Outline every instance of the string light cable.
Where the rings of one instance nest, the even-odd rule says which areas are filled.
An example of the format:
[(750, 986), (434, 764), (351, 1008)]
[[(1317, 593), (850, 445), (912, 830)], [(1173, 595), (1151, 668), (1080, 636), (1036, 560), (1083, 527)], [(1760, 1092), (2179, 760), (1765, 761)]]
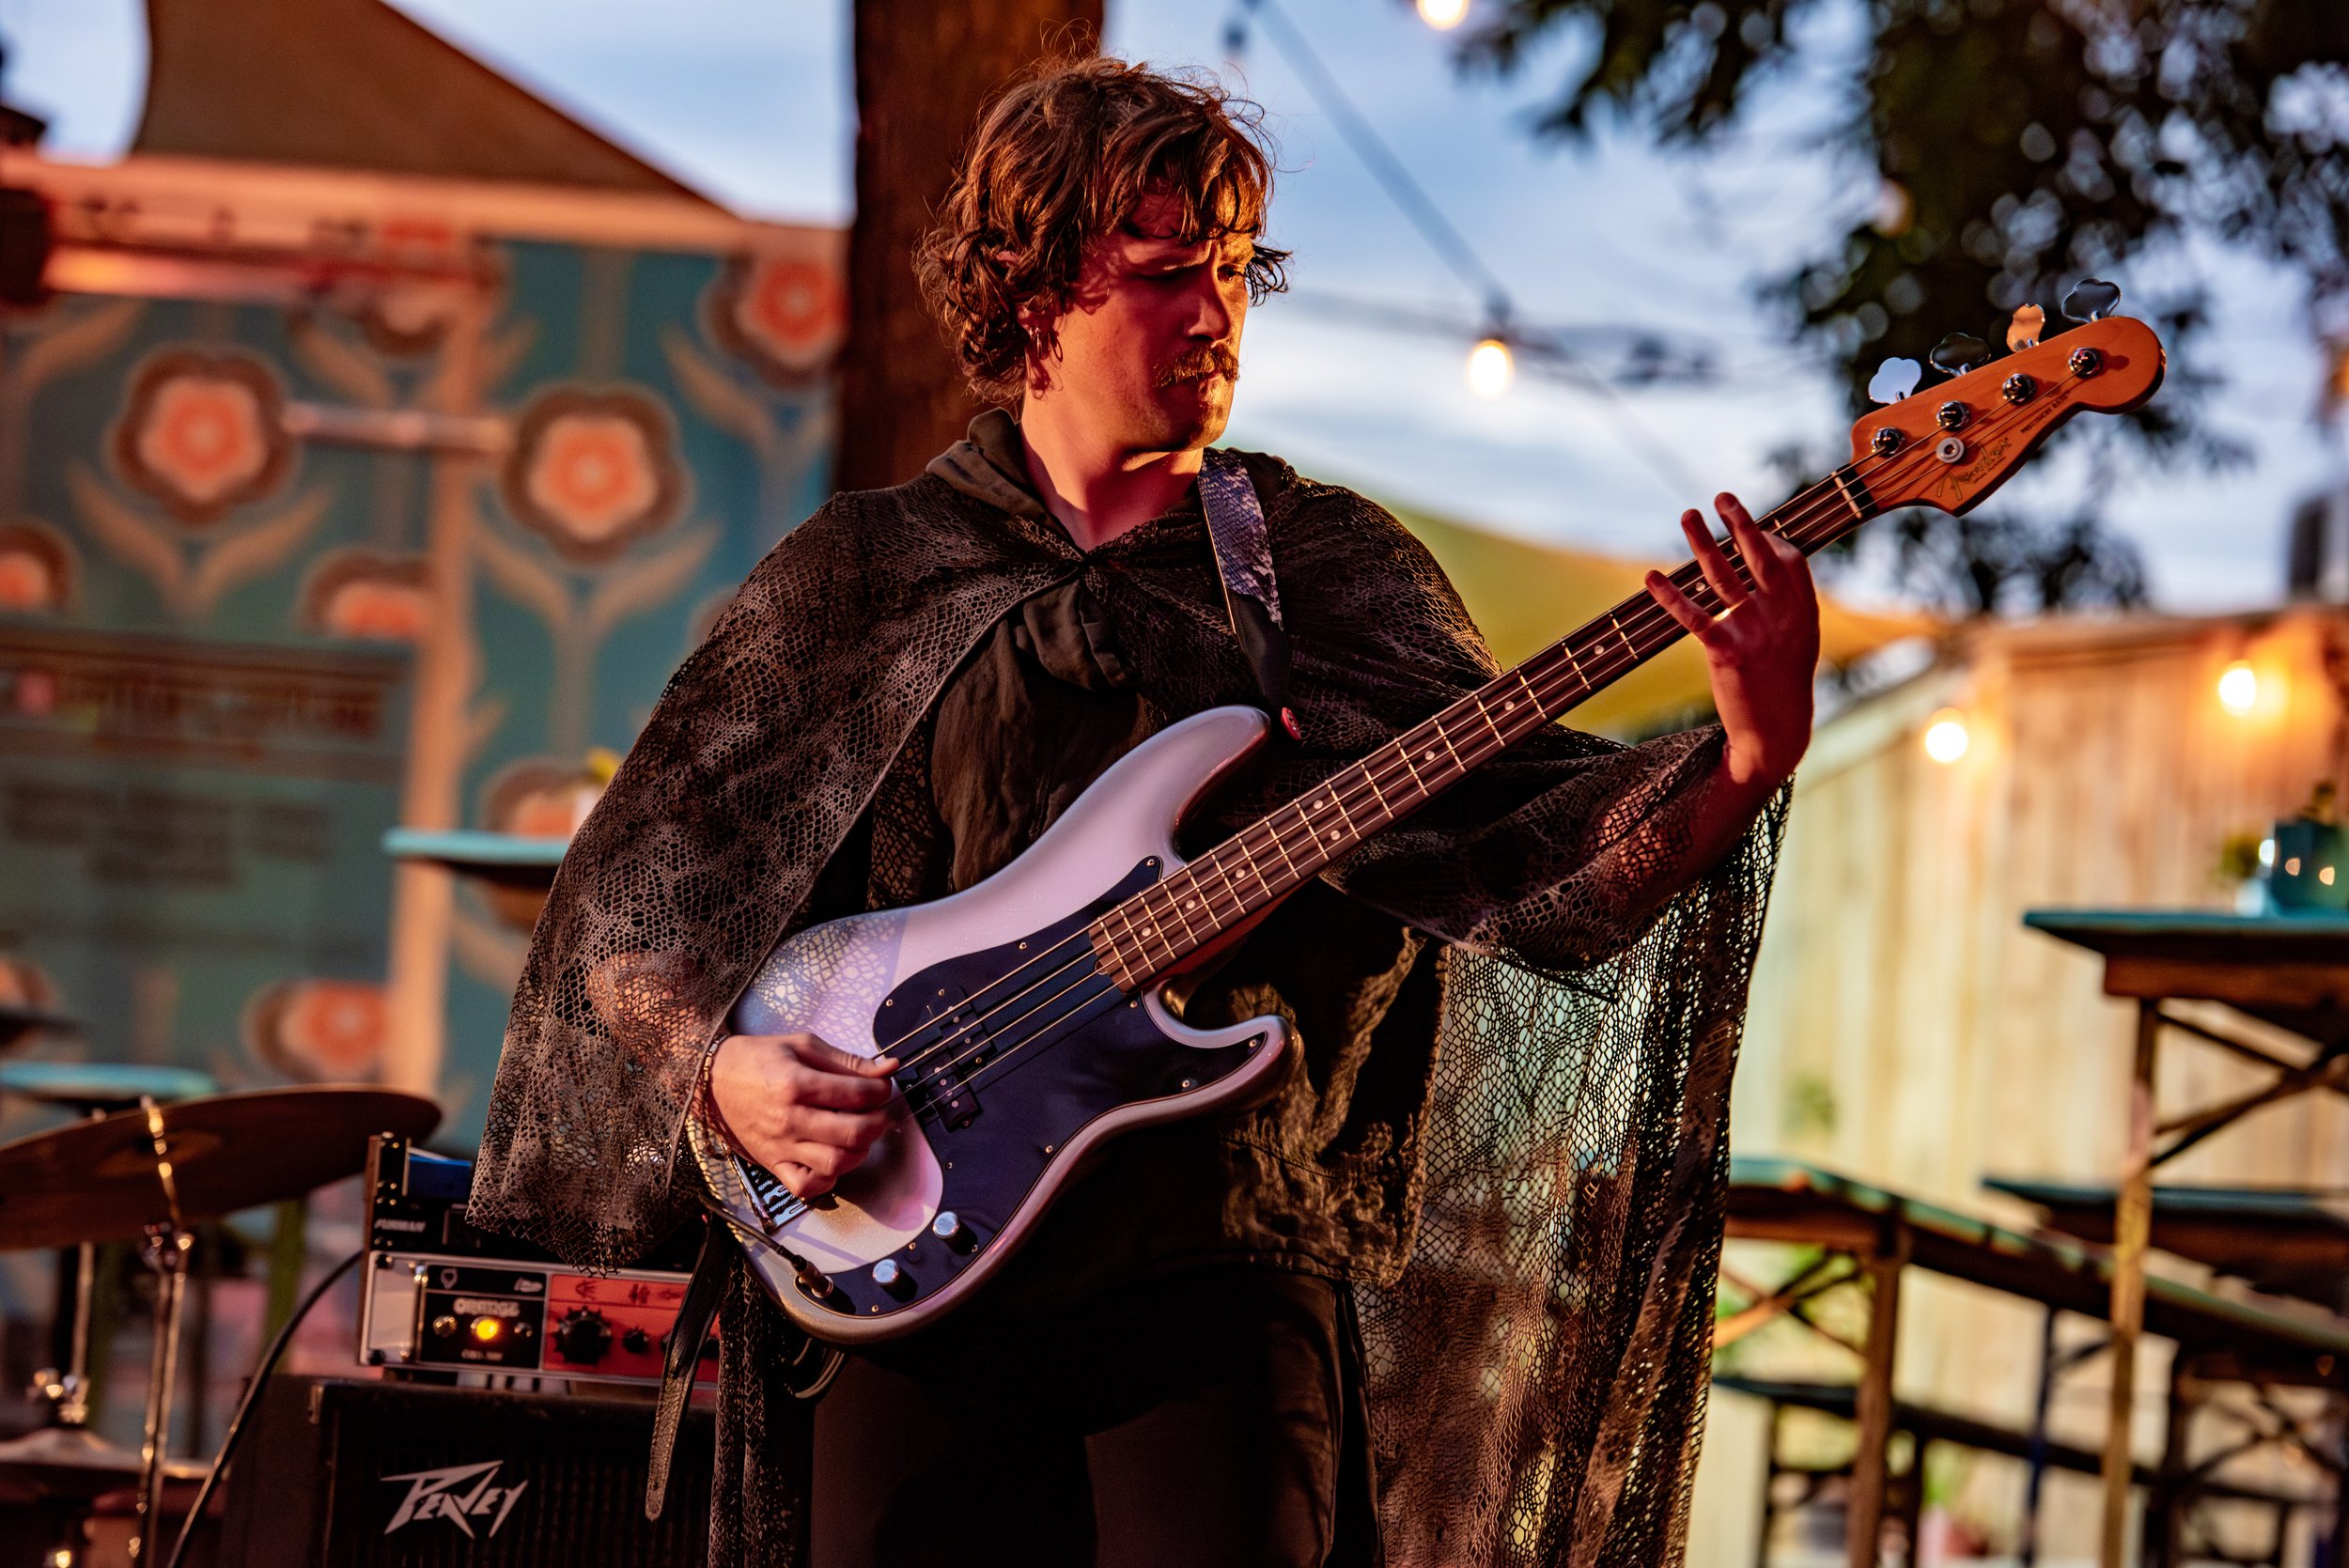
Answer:
[(1504, 350), (1531, 347), (1551, 372), (1578, 389), (1592, 394), (1621, 441), (1680, 499), (1699, 492), (1699, 488), (1668, 446), (1641, 425), (1610, 384), (1585, 367), (1560, 338), (1520, 326), (1511, 293), (1464, 234), (1453, 224), (1352, 100), (1277, 0), (1238, 0), (1224, 31), (1227, 53), (1237, 60), (1245, 50), (1250, 21), (1257, 23), (1386, 195), (1457, 278), (1478, 298), (1485, 313), (1483, 342), (1500, 344)]

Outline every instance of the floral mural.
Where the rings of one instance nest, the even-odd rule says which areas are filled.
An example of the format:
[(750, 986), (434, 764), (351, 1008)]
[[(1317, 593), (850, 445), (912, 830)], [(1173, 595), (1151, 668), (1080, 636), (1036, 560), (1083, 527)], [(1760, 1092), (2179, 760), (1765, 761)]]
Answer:
[(369, 1079), (377, 1072), (387, 1034), (387, 1000), (382, 986), (366, 982), (332, 979), (302, 979), (265, 986), (248, 1000), (243, 1019), (246, 1044), (262, 1061), (287, 1077), (300, 1081), (350, 1081)]
[(843, 278), (836, 262), (822, 256), (770, 252), (731, 258), (713, 285), (706, 303), (712, 338), (778, 384), (794, 386), (825, 373), (830, 367), (847, 330), (847, 303)]
[(39, 524), (27, 521), (0, 525), (0, 613), (42, 613), (62, 611), (70, 600), (75, 574), (72, 549), (61, 536)]
[(505, 499), (513, 516), (547, 538), (566, 557), (584, 566), (609, 561), (635, 541), (675, 522), (685, 505), (685, 475), (676, 455), (674, 427), (666, 409), (653, 397), (630, 389), (597, 391), (565, 387), (535, 398), (519, 421), (502, 477)]
[(237, 506), (267, 495), (283, 482), (292, 463), (292, 444), (282, 427), (283, 396), (276, 377), (264, 363), (249, 355), (175, 349), (152, 356), (136, 372), (114, 435), (113, 452), (122, 475), (189, 528), (207, 529)]
[(428, 562), (419, 555), (390, 555), (360, 549), (345, 549), (324, 553), (307, 573), (299, 598), (299, 622), (304, 629), (346, 639), (422, 644), (429, 631), (433, 604)]

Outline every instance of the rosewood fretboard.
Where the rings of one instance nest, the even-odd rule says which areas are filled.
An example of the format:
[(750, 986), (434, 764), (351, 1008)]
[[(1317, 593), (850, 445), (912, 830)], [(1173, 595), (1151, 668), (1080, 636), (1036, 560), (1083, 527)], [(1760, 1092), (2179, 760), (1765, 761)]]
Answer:
[[(1318, 787), (1265, 815), (1157, 884), (1105, 912), (1087, 930), (1097, 965), (1126, 991), (1139, 991), (1284, 897), (1363, 842), (1684, 636), (1685, 630), (1643, 590), (1364, 757), (1334, 772)], [(1811, 554), (1875, 514), (1875, 504), (1857, 473), (1847, 465), (1793, 497), (1758, 521)], [(1699, 607), (1719, 614), (1721, 605), (1693, 560), (1670, 578)], [(1748, 587), (1752, 581), (1733, 544), (1723, 551)]]

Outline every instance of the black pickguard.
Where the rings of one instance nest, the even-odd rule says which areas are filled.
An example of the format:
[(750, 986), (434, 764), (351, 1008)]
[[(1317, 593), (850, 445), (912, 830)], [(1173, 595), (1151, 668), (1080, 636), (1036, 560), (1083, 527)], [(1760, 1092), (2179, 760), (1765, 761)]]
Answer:
[[(1125, 1106), (1204, 1088), (1237, 1069), (1263, 1047), (1263, 1040), (1208, 1050), (1167, 1039), (1137, 999), (1123, 993), (1095, 968), (1084, 930), (1099, 913), (1160, 879), (1164, 867), (1151, 857), (1102, 896), (1060, 922), (1011, 943), (946, 960), (907, 978), (877, 1011), (873, 1037), (907, 1064), (898, 1077), (943, 1173), (941, 1209), (958, 1216), (967, 1234), (968, 1248), (953, 1247), (926, 1233), (893, 1255), (906, 1276), (898, 1296), (885, 1291), (862, 1268), (832, 1277), (827, 1296), (800, 1286), (812, 1303), (845, 1315), (882, 1317), (928, 1296), (988, 1251), (1078, 1133), (1103, 1115)], [(1036, 1027), (1066, 1014), (1068, 1020), (1037, 1036)]]

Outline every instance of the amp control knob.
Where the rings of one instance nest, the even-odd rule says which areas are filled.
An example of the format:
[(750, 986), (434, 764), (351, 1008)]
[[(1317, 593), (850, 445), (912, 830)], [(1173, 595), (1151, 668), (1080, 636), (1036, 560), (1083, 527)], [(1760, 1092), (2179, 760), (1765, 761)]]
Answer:
[(651, 1348), (651, 1338), (643, 1327), (630, 1327), (621, 1335), (621, 1343), (623, 1348), (632, 1354), (644, 1354)]
[(607, 1355), (614, 1341), (609, 1322), (601, 1313), (590, 1309), (574, 1309), (566, 1314), (552, 1334), (553, 1347), (566, 1361), (582, 1366), (592, 1366)]

